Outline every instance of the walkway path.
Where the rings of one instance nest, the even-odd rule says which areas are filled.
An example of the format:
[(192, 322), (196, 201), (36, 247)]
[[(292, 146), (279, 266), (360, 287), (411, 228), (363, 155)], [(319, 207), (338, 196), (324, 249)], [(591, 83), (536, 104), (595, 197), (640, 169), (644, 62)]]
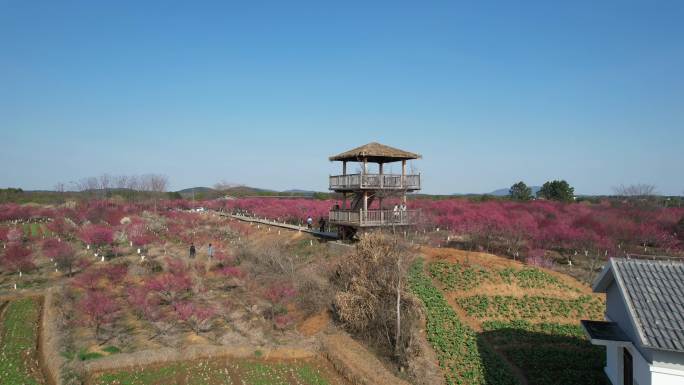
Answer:
[(299, 226), (286, 223), (279, 222), (247, 216), (239, 215), (235, 214), (221, 213), (219, 211), (218, 215), (226, 217), (230, 217), (236, 219), (247, 222), (263, 224), (265, 225), (279, 227), (287, 229), (299, 231), (311, 234), (318, 237), (328, 239), (338, 239), (337, 233), (331, 232), (323, 232), (312, 229), (308, 229), (307, 227)]

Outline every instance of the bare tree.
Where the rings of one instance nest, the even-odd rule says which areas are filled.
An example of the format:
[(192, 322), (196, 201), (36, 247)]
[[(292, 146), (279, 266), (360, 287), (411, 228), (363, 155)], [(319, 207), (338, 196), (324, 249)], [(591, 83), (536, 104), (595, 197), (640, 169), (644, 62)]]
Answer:
[(126, 175), (118, 175), (113, 178), (113, 185), (118, 189), (124, 189), (128, 187), (128, 183), (129, 177)]
[(65, 189), (65, 185), (63, 182), (59, 182), (55, 184), (54, 189), (55, 191), (60, 193), (64, 193)]
[(111, 181), (112, 179), (110, 175), (106, 173), (100, 175), (99, 180), (100, 189), (101, 189), (104, 196), (107, 196), (108, 191), (111, 186)]
[(139, 179), (136, 175), (132, 175), (127, 178), (126, 183), (126, 188), (136, 191), (141, 189)]
[(95, 177), (86, 177), (88, 178), (83, 178), (76, 183), (77, 190), (84, 192), (85, 191), (93, 191), (97, 190), (99, 186), (99, 182), (97, 178)]
[(638, 197), (642, 198), (655, 196), (656, 192), (656, 186), (648, 184), (634, 184), (630, 185), (622, 185), (612, 188), (617, 196), (628, 197)]
[(149, 174), (149, 178), (150, 190), (154, 192), (162, 193), (167, 191), (169, 181), (167, 176), (160, 174)]
[(168, 186), (168, 179), (165, 175), (159, 174), (145, 174), (140, 177), (142, 190), (145, 191), (152, 192), (153, 194), (154, 210), (157, 211), (157, 202), (160, 194), (166, 191)]
[(145, 175), (140, 175), (138, 178), (138, 187), (140, 191), (152, 191), (152, 174), (143, 174)]

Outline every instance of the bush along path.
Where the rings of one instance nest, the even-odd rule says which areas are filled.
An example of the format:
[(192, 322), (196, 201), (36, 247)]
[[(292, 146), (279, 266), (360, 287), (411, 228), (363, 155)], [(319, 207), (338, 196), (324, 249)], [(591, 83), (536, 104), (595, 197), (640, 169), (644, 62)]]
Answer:
[(10, 384), (39, 385), (44, 383), (37, 357), (38, 324), (40, 317), (40, 301), (35, 298), (23, 298), (25, 299), (14, 300), (7, 304), (2, 314), (0, 336), (0, 384)]
[(418, 260), (413, 264), (409, 273), (409, 282), (412, 292), (421, 299), (425, 307), (427, 315), (427, 336), (428, 340), (436, 352), (447, 384), (492, 385), (520, 385), (521, 381), (517, 379), (511, 367), (481, 339), (477, 335), (474, 331), (460, 321), (457, 315), (447, 302), (440, 290), (436, 288), (425, 274), (423, 260)]

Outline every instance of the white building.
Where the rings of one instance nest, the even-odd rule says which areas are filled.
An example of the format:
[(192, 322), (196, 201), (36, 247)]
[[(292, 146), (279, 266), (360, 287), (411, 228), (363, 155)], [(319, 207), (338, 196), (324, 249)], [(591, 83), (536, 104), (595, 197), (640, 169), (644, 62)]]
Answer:
[(684, 262), (622, 259), (613, 258), (609, 261), (593, 285), (593, 291), (606, 293), (606, 321), (581, 321), (583, 326), (593, 344), (606, 346), (607, 363), (605, 371), (613, 385), (684, 385)]

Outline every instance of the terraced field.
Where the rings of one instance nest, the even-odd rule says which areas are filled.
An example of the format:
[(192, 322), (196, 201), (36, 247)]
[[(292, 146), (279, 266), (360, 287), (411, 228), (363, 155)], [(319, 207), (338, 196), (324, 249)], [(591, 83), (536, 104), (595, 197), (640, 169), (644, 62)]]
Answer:
[(423, 302), (427, 311), (427, 332), (429, 341), (437, 352), (447, 384), (520, 384), (541, 385), (608, 384), (602, 369), (605, 364), (605, 353), (602, 348), (591, 345), (585, 338), (579, 323), (579, 319), (603, 319), (604, 300), (571, 278), (490, 255), (449, 250), (437, 251), (426, 248), (427, 262), (419, 261), (411, 270), (411, 283), (413, 291)]

